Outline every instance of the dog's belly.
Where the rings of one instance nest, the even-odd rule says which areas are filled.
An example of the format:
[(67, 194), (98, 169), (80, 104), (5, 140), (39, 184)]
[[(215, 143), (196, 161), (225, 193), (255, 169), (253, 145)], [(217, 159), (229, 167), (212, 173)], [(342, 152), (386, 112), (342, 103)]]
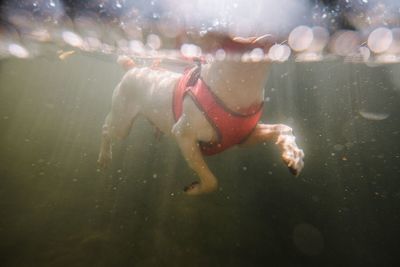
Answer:
[(143, 105), (141, 110), (141, 114), (145, 117), (160, 130), (166, 134), (170, 134), (172, 127), (175, 123), (173, 115), (172, 106), (172, 90), (170, 93), (166, 92), (171, 90), (165, 90), (165, 92), (160, 92), (154, 93), (150, 95), (150, 99), (147, 100), (145, 105)]

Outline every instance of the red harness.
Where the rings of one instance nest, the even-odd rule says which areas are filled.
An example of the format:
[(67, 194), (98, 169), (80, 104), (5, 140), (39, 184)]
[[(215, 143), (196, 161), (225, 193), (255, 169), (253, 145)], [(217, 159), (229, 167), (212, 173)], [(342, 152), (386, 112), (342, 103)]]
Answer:
[(218, 138), (216, 142), (199, 142), (203, 155), (213, 155), (223, 151), (233, 146), (242, 143), (251, 134), (258, 122), (262, 114), (262, 104), (255, 107), (251, 107), (244, 113), (237, 113), (229, 110), (217, 96), (209, 89), (207, 85), (200, 77), (200, 66), (194, 68), (188, 69), (178, 83), (173, 95), (173, 109), (175, 121), (178, 121), (183, 111), (183, 99), (187, 94), (191, 97), (198, 107), (204, 114), (217, 133)]

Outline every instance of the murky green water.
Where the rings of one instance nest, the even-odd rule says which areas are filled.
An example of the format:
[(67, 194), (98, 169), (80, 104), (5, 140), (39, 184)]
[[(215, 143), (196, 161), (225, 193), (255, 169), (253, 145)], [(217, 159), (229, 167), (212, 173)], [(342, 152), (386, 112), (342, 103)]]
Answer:
[(279, 153), (273, 144), (243, 149), (234, 149), (206, 160), (220, 181), (220, 191), (200, 197), (186, 197), (181, 189), (196, 178), (195, 174), (188, 168), (174, 141), (166, 136), (157, 141), (149, 124), (141, 119), (137, 121), (128, 139), (115, 146), (113, 163), (108, 171), (98, 172), (96, 164), (102, 122), (110, 107), (112, 89), (124, 73), (115, 63), (75, 54), (63, 61), (43, 58), (28, 60), (7, 59), (0, 62), (0, 266), (300, 266), (393, 266), (398, 259), (400, 214), (400, 96), (400, 65), (369, 67), (363, 64), (346, 64), (339, 61), (297, 64), (292, 62), (274, 65), (267, 86), (267, 99), (263, 120), (270, 123), (286, 123), (294, 127), (299, 143), (306, 153), (305, 168), (300, 177), (294, 178), (280, 161)]

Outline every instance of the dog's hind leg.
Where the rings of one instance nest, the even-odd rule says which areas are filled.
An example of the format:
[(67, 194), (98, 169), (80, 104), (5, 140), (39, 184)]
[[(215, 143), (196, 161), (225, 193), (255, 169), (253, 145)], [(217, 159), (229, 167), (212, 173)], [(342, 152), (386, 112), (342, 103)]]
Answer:
[(295, 137), (292, 132), (292, 128), (286, 125), (280, 124), (258, 124), (253, 132), (249, 137), (242, 145), (250, 145), (268, 141), (273, 140), (278, 145), (281, 150), (282, 154), (282, 159), (289, 169), (295, 176), (299, 175), (304, 165), (303, 158), (304, 158), (304, 154), (303, 150), (298, 147), (295, 141)]
[(127, 137), (133, 124), (135, 118), (139, 110), (139, 106), (134, 104), (132, 101), (128, 101), (127, 97), (121, 94), (120, 85), (118, 85), (114, 92), (112, 101), (112, 105), (111, 112), (107, 116), (105, 120), (104, 124), (102, 128), (102, 135), (101, 142), (100, 151), (98, 159), (98, 163), (101, 168), (107, 167), (111, 161), (112, 157), (112, 144), (113, 140), (117, 139), (121, 140)]
[(100, 151), (97, 162), (100, 167), (104, 169), (105, 168), (110, 164), (112, 156), (112, 140), (110, 128), (111, 115), (111, 111), (107, 116), (104, 123), (102, 127), (102, 133), (101, 140)]

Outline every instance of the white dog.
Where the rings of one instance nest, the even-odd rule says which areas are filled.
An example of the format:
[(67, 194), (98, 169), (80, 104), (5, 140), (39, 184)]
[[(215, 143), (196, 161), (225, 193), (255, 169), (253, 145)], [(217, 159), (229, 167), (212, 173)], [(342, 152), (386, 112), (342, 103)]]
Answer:
[[(112, 156), (112, 139), (124, 139), (129, 133), (135, 118), (140, 114), (144, 116), (162, 132), (174, 136), (189, 166), (198, 174), (200, 181), (185, 187), (185, 192), (190, 195), (194, 195), (211, 192), (217, 189), (217, 180), (204, 161), (203, 155), (210, 155), (221, 152), (231, 146), (255, 144), (271, 140), (275, 141), (282, 152), (282, 159), (294, 175), (298, 175), (302, 169), (304, 153), (295, 142), (295, 138), (290, 127), (282, 124), (271, 125), (258, 123), (261, 114), (264, 97), (264, 88), (270, 63), (266, 60), (255, 62), (247, 62), (240, 60), (215, 60), (208, 64), (191, 68), (182, 73), (148, 67), (133, 67), (133, 61), (127, 57), (121, 57), (118, 62), (129, 69), (115, 89), (112, 98), (112, 108), (105, 121), (102, 132), (102, 142), (98, 162), (103, 167), (107, 166)], [(232, 40), (237, 43), (255, 46), (262, 43), (266, 36), (258, 38), (237, 38)]]

